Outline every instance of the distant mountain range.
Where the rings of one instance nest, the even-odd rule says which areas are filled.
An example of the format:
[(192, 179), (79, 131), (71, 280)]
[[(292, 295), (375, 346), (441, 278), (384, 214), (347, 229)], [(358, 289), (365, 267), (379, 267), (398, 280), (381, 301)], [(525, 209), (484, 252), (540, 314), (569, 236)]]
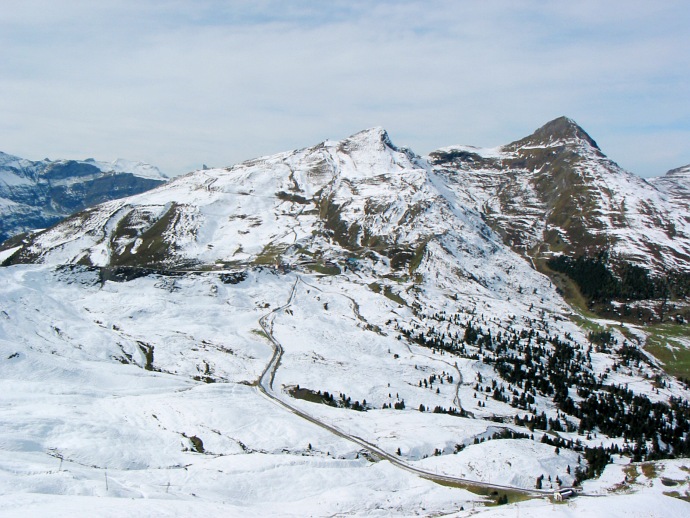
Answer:
[(22, 232), (49, 227), (67, 216), (98, 203), (139, 193), (151, 189), (169, 179), (155, 167), (144, 163), (119, 160), (112, 162), (102, 162), (91, 159), (81, 161), (73, 160), (53, 160), (31, 161), (0, 152), (0, 242)]

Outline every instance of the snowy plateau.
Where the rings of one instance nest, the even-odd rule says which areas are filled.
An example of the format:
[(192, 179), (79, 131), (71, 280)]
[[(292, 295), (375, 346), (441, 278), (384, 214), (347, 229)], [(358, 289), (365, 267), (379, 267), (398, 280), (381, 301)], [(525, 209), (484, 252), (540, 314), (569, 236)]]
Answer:
[(648, 182), (622, 170), (573, 122), (562, 117), (513, 144), (489, 150), (454, 145), (421, 157), (392, 143), (384, 129), (373, 128), (344, 139), (246, 162), (228, 168), (196, 171), (147, 191), (86, 209), (44, 230), (0, 246), (0, 516), (690, 516), (690, 390), (669, 356), (680, 359), (690, 346), (683, 296), (674, 299), (640, 301), (652, 309), (635, 318), (603, 316), (566, 298), (557, 278), (545, 275), (544, 263), (560, 254), (582, 254), (604, 249), (617, 261), (648, 269), (650, 277), (673, 271), (681, 278), (690, 270), (690, 226), (687, 167)]

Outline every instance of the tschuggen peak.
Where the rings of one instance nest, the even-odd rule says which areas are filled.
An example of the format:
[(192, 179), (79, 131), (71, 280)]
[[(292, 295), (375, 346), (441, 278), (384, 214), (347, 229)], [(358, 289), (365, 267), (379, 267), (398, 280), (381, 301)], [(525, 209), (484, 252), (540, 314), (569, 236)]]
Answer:
[(513, 249), (533, 259), (547, 259), (556, 254), (575, 256), (590, 255), (606, 252), (612, 260), (633, 263), (659, 274), (670, 271), (687, 270), (690, 259), (690, 222), (674, 201), (660, 190), (666, 185), (669, 190), (680, 182), (671, 174), (653, 185), (636, 175), (626, 171), (604, 154), (587, 132), (569, 118), (561, 117), (544, 125), (529, 136), (499, 148), (485, 149), (454, 146), (432, 152), (429, 157), (437, 172), (448, 180), (454, 191), (484, 215), (487, 221)]
[(507, 146), (506, 149), (510, 149), (532, 145), (543, 145), (548, 146), (581, 144), (586, 144), (600, 151), (599, 147), (586, 131), (572, 119), (564, 116), (561, 116), (545, 124), (529, 136), (515, 142)]

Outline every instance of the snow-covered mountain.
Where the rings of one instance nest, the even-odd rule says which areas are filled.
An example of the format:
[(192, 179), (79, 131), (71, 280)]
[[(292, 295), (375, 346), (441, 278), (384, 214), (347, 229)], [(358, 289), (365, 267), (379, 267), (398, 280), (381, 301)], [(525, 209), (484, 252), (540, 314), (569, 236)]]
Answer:
[(666, 194), (676, 203), (686, 208), (690, 207), (690, 164), (686, 166), (674, 169), (669, 171), (663, 176), (650, 179), (650, 181), (657, 189)]
[(0, 152), (0, 242), (18, 233), (48, 227), (67, 216), (95, 204), (145, 191), (166, 181), (166, 177), (156, 168), (148, 164), (119, 159), (112, 162), (101, 162), (90, 159), (81, 161), (69, 160), (56, 160), (30, 161)]
[[(688, 168), (681, 168), (650, 182), (623, 170), (603, 154), (592, 138), (571, 120), (563, 117), (547, 124), (528, 137), (508, 145), (488, 150), (459, 145), (432, 152), (428, 160), (393, 146), (382, 128), (367, 130), (341, 142), (326, 142), (314, 147), (247, 162), (230, 168), (199, 171), (177, 180), (153, 195), (112, 202), (64, 223), (24, 250), (23, 254), (53, 255), (56, 260), (98, 265), (214, 265), (273, 260), (292, 255), (301, 244), (326, 236), (344, 250), (382, 252), (395, 267), (408, 263), (425, 242), (447, 232), (445, 210), (460, 224), (486, 234), (484, 221), (516, 251), (535, 258), (560, 253), (578, 255), (604, 249), (616, 257), (651, 268), (654, 272), (688, 271), (690, 263), (690, 223), (685, 215)], [(105, 220), (105, 235), (97, 235)]]
[[(0, 495), (0, 511), (119, 514), (330, 515), (469, 515), (479, 510), (499, 516), (516, 511), (514, 500), (525, 515), (574, 514), (571, 506), (554, 509), (543, 498), (559, 487), (581, 483), (586, 496), (573, 501), (581, 515), (624, 515), (637, 511), (685, 517), (690, 503), (664, 494), (671, 483), (680, 497), (690, 488), (686, 475), (690, 445), (690, 391), (684, 382), (666, 373), (652, 353), (685, 350), (690, 344), (684, 324), (676, 324), (666, 344), (663, 326), (626, 325), (581, 314), (568, 305), (555, 286), (522, 252), (546, 242), (539, 221), (549, 205), (570, 207), (554, 185), (571, 186), (604, 204), (613, 196), (581, 185), (614, 174), (617, 190), (637, 184), (602, 155), (590, 137), (566, 119), (512, 145), (491, 150), (457, 147), (436, 152), (428, 160), (393, 144), (385, 131), (377, 127), (341, 140), (245, 162), (229, 168), (196, 171), (149, 191), (92, 207), (0, 251), (0, 347), (8, 353), (0, 361)], [(563, 239), (576, 239), (578, 225), (589, 228), (574, 252), (593, 245), (600, 229), (635, 246), (633, 260), (649, 237), (629, 237), (598, 208), (571, 225), (561, 224)], [(543, 154), (565, 161), (546, 175), (539, 184), (535, 165)], [(502, 160), (510, 161), (503, 197), (494, 166)], [(670, 202), (667, 194), (643, 182), (661, 208)], [(675, 457), (651, 468), (629, 462)], [(682, 255), (674, 253), (668, 264), (682, 268)], [(510, 508), (487, 508), (486, 503), (505, 501)], [(639, 207), (640, 194), (625, 204)]]
[(678, 207), (678, 196), (669, 196), (669, 192), (679, 193), (687, 176), (679, 169), (652, 183), (624, 170), (605, 156), (592, 138), (571, 119), (562, 117), (544, 125), (528, 137), (498, 148), (484, 149), (456, 146), (441, 149), (430, 154), (435, 169), (467, 204), (482, 212), (491, 226), (504, 235), (505, 241), (516, 250), (533, 257), (546, 256), (555, 253), (577, 255), (605, 249), (613, 255), (659, 272), (677, 269), (687, 271), (690, 267), (690, 223), (687, 218), (686, 205)]
[(654, 187), (664, 183), (650, 183), (624, 170), (605, 156), (591, 137), (571, 119), (561, 117), (541, 127), (530, 136), (502, 147), (487, 150), (458, 146), (441, 149), (430, 154), (431, 160), (455, 191), (467, 196), (467, 202), (483, 212), (492, 226), (502, 232), (513, 248), (531, 256), (538, 256), (555, 252), (573, 255), (604, 249), (627, 260), (661, 272), (670, 269), (687, 270), (690, 263), (690, 227), (686, 217), (674, 201)]
[(203, 269), (253, 265), (310, 264), (318, 268), (350, 260), (368, 264), (376, 271), (409, 279), (440, 261), (452, 265), (449, 282), (470, 283), (478, 289), (500, 293), (516, 279), (509, 272), (518, 268), (523, 278), (538, 278), (530, 266), (503, 246), (499, 236), (493, 233), (474, 209), (463, 206), (425, 161), (406, 150), (394, 148), (383, 129), (375, 128), (339, 142), (326, 142), (311, 148), (250, 161), (231, 168), (198, 171), (142, 195), (109, 202), (75, 216), (34, 237), (11, 258), (9, 262), (77, 263), (92, 266), (125, 266)]

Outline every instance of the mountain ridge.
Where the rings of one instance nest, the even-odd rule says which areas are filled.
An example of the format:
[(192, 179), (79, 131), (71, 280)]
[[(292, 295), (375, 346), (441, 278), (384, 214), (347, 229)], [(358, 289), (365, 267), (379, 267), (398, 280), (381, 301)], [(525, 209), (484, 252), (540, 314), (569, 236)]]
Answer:
[(561, 116), (548, 122), (536, 130), (530, 135), (506, 145), (502, 148), (509, 150), (528, 146), (529, 144), (538, 145), (554, 146), (571, 144), (584, 143), (601, 152), (601, 150), (598, 145), (587, 132), (572, 119), (565, 116)]
[[(365, 227), (373, 222), (397, 195), (393, 190), (385, 201), (377, 198), (375, 184), (386, 186), (395, 171), (415, 177), (417, 191), (427, 182), (440, 192), (451, 192), (458, 206), (475, 211), (517, 252), (534, 257), (547, 257), (555, 253), (594, 254), (604, 250), (627, 261), (651, 267), (653, 271), (688, 268), (690, 261), (690, 221), (674, 212), (676, 198), (660, 191), (665, 181), (648, 182), (625, 171), (605, 156), (592, 138), (572, 119), (560, 117), (547, 123), (525, 138), (497, 148), (484, 149), (467, 146), (452, 146), (434, 151), (426, 158), (394, 145), (385, 129), (378, 127), (366, 129), (340, 141), (326, 141), (311, 147), (258, 158), (227, 168), (197, 171), (170, 182), (183, 199), (183, 189), (217, 191), (222, 182), (231, 182), (237, 192), (249, 196), (273, 194), (301, 209), (299, 214), (318, 214), (326, 230), (336, 236), (341, 245), (365, 247), (375, 239)], [(190, 222), (196, 218), (193, 200), (168, 214), (169, 204), (180, 202), (171, 195), (157, 205), (167, 205), (165, 215), (179, 224), (181, 211)], [(398, 228), (405, 220), (398, 219), (384, 231), (394, 238), (382, 240), (390, 245), (403, 237)], [(260, 180), (261, 167), (275, 170), (281, 179)], [(366, 200), (353, 212), (353, 203), (361, 190)], [(683, 177), (681, 168), (665, 176), (672, 179)], [(412, 185), (395, 180), (402, 191), (411, 191)], [(145, 218), (164, 216), (153, 209)], [(347, 187), (353, 182), (363, 182), (356, 188)], [(424, 210), (420, 205), (412, 212)], [(258, 211), (253, 217), (261, 220)], [(229, 261), (227, 256), (216, 260)], [(348, 221), (341, 220), (348, 213)]]

